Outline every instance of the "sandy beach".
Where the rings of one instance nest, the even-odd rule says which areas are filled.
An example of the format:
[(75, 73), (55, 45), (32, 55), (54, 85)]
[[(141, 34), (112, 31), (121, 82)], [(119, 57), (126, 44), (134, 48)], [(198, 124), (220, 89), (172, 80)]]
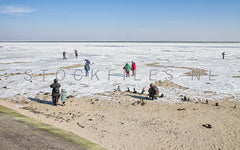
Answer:
[[(39, 94), (36, 97), (27, 99), (21, 96), (10, 99), (1, 100), (0, 104), (13, 109), (25, 115), (74, 133), (80, 136), (98, 144), (108, 149), (114, 150), (126, 149), (124, 150), (137, 149), (141, 150), (148, 149), (156, 150), (161, 149), (238, 149), (240, 146), (240, 125), (240, 104), (236, 102), (232, 102), (228, 101), (218, 102), (218, 106), (216, 106), (217, 101), (210, 101), (207, 105), (205, 101), (193, 101), (172, 104), (162, 103), (158, 101), (144, 100), (141, 103), (141, 99), (147, 95), (134, 94), (127, 92), (115, 91), (117, 92), (108, 92), (108, 97), (111, 97), (112, 101), (104, 100), (103, 98), (95, 97), (69, 98), (66, 102), (66, 106), (62, 106), (60, 104), (56, 107), (52, 105), (50, 95)], [(207, 128), (202, 125), (211, 124), (211, 128)], [(134, 103), (131, 99), (135, 99)]]

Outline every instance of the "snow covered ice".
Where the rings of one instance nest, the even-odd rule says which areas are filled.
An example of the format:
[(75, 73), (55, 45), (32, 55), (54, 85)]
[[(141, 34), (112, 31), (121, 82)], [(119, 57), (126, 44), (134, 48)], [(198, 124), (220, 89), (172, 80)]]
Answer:
[[(132, 91), (134, 87), (139, 93), (144, 86), (147, 91), (149, 84), (155, 82), (152, 80), (160, 81), (171, 80), (173, 83), (189, 89), (181, 89), (174, 87), (163, 87), (159, 86), (160, 92), (167, 96), (160, 100), (164, 101), (175, 102), (179, 101), (179, 95), (182, 94), (201, 99), (217, 100), (232, 96), (234, 100), (239, 101), (240, 91), (240, 43), (174, 43), (142, 42), (1, 42), (0, 49), (1, 54), (0, 59), (0, 84), (1, 82), (0, 98), (12, 97), (16, 95), (22, 95), (28, 97), (32, 97), (41, 92), (51, 92), (50, 85), (57, 74), (62, 88), (66, 89), (68, 95), (73, 95), (77, 97), (112, 91), (119, 85), (122, 91), (126, 91), (128, 86)], [(136, 77), (124, 78), (123, 68), (127, 61), (130, 65), (133, 60), (136, 64), (137, 70)], [(85, 77), (84, 64), (84, 59), (89, 59), (91, 63), (90, 77)], [(200, 77), (195, 75), (191, 76), (193, 69), (197, 75), (200, 69), (203, 73)], [(63, 60), (62, 51), (66, 51), (68, 59)], [(74, 50), (77, 49), (79, 54), (78, 59), (75, 58)], [(221, 54), (224, 50), (226, 55), (223, 60)], [(45, 76), (42, 75), (45, 71)], [(92, 72), (94, 76), (91, 76)]]

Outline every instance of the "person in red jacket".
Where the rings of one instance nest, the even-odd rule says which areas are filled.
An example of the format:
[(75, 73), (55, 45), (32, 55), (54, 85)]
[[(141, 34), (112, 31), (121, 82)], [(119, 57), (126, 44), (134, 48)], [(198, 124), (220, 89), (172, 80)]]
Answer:
[(136, 67), (135, 61), (134, 63), (132, 60), (132, 67), (131, 68), (132, 72), (132, 76), (136, 76), (135, 75), (136, 71), (135, 73)]

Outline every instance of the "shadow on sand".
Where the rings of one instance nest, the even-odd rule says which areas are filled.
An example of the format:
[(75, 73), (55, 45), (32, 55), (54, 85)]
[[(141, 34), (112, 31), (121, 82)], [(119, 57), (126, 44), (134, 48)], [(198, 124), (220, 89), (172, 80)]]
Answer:
[(153, 100), (149, 98), (147, 96), (143, 96), (139, 95), (140, 96), (136, 95), (133, 95), (129, 94), (126, 96), (128, 96), (139, 99), (148, 100)]
[(54, 104), (50, 101), (47, 101), (35, 98), (28, 97), (29, 100), (34, 101), (39, 103), (50, 104), (48, 105), (52, 105)]

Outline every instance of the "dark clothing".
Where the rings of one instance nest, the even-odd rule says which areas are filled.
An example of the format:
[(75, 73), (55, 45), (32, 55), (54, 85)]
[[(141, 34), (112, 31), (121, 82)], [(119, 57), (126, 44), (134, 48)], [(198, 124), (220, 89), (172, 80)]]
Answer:
[(52, 96), (52, 101), (55, 106), (58, 105), (58, 99), (60, 98), (60, 94), (59, 96)]
[(53, 87), (52, 92), (52, 96), (60, 96), (60, 90), (58, 89), (62, 86), (58, 83), (54, 83), (51, 85), (50, 86), (52, 89)]
[(60, 97), (60, 89), (61, 85), (59, 84), (57, 79), (54, 79), (54, 83), (49, 86), (52, 88), (53, 88), (52, 91), (52, 101), (55, 106), (58, 104), (58, 100)]
[(66, 59), (66, 52), (64, 50), (63, 55), (63, 59)]
[(150, 87), (148, 91), (149, 93), (149, 97), (153, 99), (155, 99), (153, 98), (157, 99), (159, 92), (158, 88), (155, 86), (151, 86), (153, 87)]
[(87, 63), (86, 62), (84, 67), (86, 75), (84, 76), (89, 76), (90, 65)]
[(90, 69), (90, 67), (88, 63), (86, 63), (84, 67), (85, 70), (89, 71)]

